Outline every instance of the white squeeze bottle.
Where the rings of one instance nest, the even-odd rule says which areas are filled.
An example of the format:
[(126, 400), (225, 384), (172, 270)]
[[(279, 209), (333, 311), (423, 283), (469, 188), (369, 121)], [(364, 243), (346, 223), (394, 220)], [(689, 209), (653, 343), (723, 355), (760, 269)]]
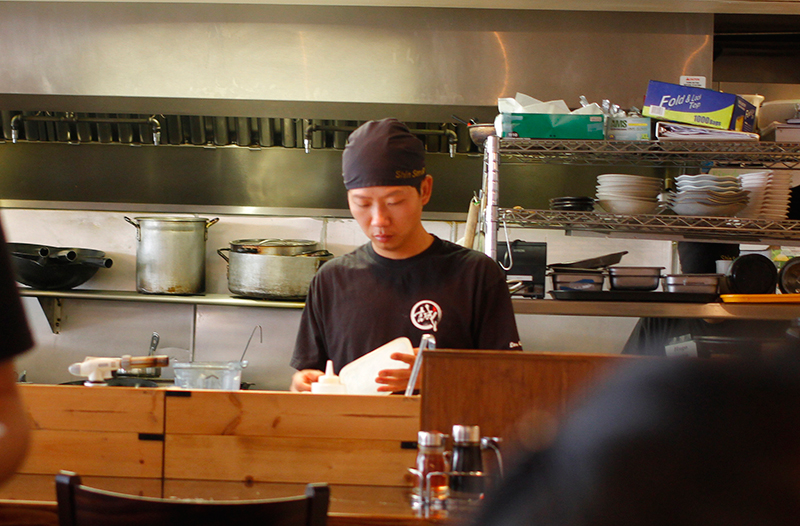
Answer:
[(311, 384), (311, 392), (318, 394), (346, 394), (346, 390), (345, 386), (337, 375), (334, 374), (333, 362), (329, 359), (326, 364), (326, 372), (318, 378), (317, 381)]

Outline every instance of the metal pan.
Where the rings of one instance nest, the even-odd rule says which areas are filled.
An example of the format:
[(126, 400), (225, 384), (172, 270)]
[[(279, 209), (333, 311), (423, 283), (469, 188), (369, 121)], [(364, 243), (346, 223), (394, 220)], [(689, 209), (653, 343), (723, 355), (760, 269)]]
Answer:
[(628, 251), (624, 251), (593, 258), (587, 259), (569, 263), (560, 263), (548, 265), (548, 268), (554, 269), (569, 268), (592, 269), (605, 267), (619, 263), (624, 255), (628, 253)]

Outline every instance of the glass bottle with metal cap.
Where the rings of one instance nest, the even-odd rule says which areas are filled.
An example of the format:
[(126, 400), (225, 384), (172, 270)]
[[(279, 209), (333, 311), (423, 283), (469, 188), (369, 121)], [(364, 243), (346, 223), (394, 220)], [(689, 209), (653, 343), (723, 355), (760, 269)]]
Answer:
[(418, 452), (416, 460), (416, 468), (414, 472), (417, 478), (412, 494), (414, 499), (426, 503), (447, 498), (449, 491), (446, 473), (448, 469), (445, 452), (445, 435), (439, 432), (418, 431)]
[(452, 472), (449, 483), (452, 498), (476, 499), (480, 499), (484, 491), (483, 476), (483, 468), (480, 429), (478, 425), (453, 425), (453, 434)]

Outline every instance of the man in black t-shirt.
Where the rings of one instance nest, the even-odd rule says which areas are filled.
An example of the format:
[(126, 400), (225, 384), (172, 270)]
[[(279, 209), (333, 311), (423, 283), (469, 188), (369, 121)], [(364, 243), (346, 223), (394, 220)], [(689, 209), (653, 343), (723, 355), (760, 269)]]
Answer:
[[(370, 241), (351, 253), (327, 262), (312, 280), (291, 363), (299, 371), (293, 376), (291, 390), (306, 392), (322, 373), (327, 360), (332, 360), (337, 373), (343, 366), (397, 337), (406, 336), (415, 344), (427, 333), (434, 334), (438, 348), (463, 349), (521, 349), (511, 301), (502, 269), (486, 255), (437, 238), (425, 230), (421, 219), (423, 207), (431, 200), (433, 178), (426, 173), (424, 145), (403, 124), (394, 119), (367, 122), (350, 135), (342, 158), (344, 181), (351, 213)], [(411, 367), (381, 371), (377, 380), (381, 391), (405, 391)], [(396, 353), (392, 358), (411, 365), (415, 359), (413, 354)]]
[(26, 450), (28, 438), (28, 425), (16, 385), (16, 377), (12, 357), (32, 347), (32, 339), (26, 321), (10, 266), (3, 232), (0, 226), (0, 309), (3, 313), (0, 317), (0, 483), (12, 474), (22, 459)]

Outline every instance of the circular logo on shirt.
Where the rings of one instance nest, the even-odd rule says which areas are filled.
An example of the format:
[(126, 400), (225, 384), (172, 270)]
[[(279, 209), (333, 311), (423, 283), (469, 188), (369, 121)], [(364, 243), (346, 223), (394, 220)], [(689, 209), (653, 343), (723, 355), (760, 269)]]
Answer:
[(431, 330), (436, 332), (442, 316), (442, 311), (438, 304), (430, 300), (423, 300), (416, 303), (411, 309), (410, 318), (414, 326), (423, 331)]

